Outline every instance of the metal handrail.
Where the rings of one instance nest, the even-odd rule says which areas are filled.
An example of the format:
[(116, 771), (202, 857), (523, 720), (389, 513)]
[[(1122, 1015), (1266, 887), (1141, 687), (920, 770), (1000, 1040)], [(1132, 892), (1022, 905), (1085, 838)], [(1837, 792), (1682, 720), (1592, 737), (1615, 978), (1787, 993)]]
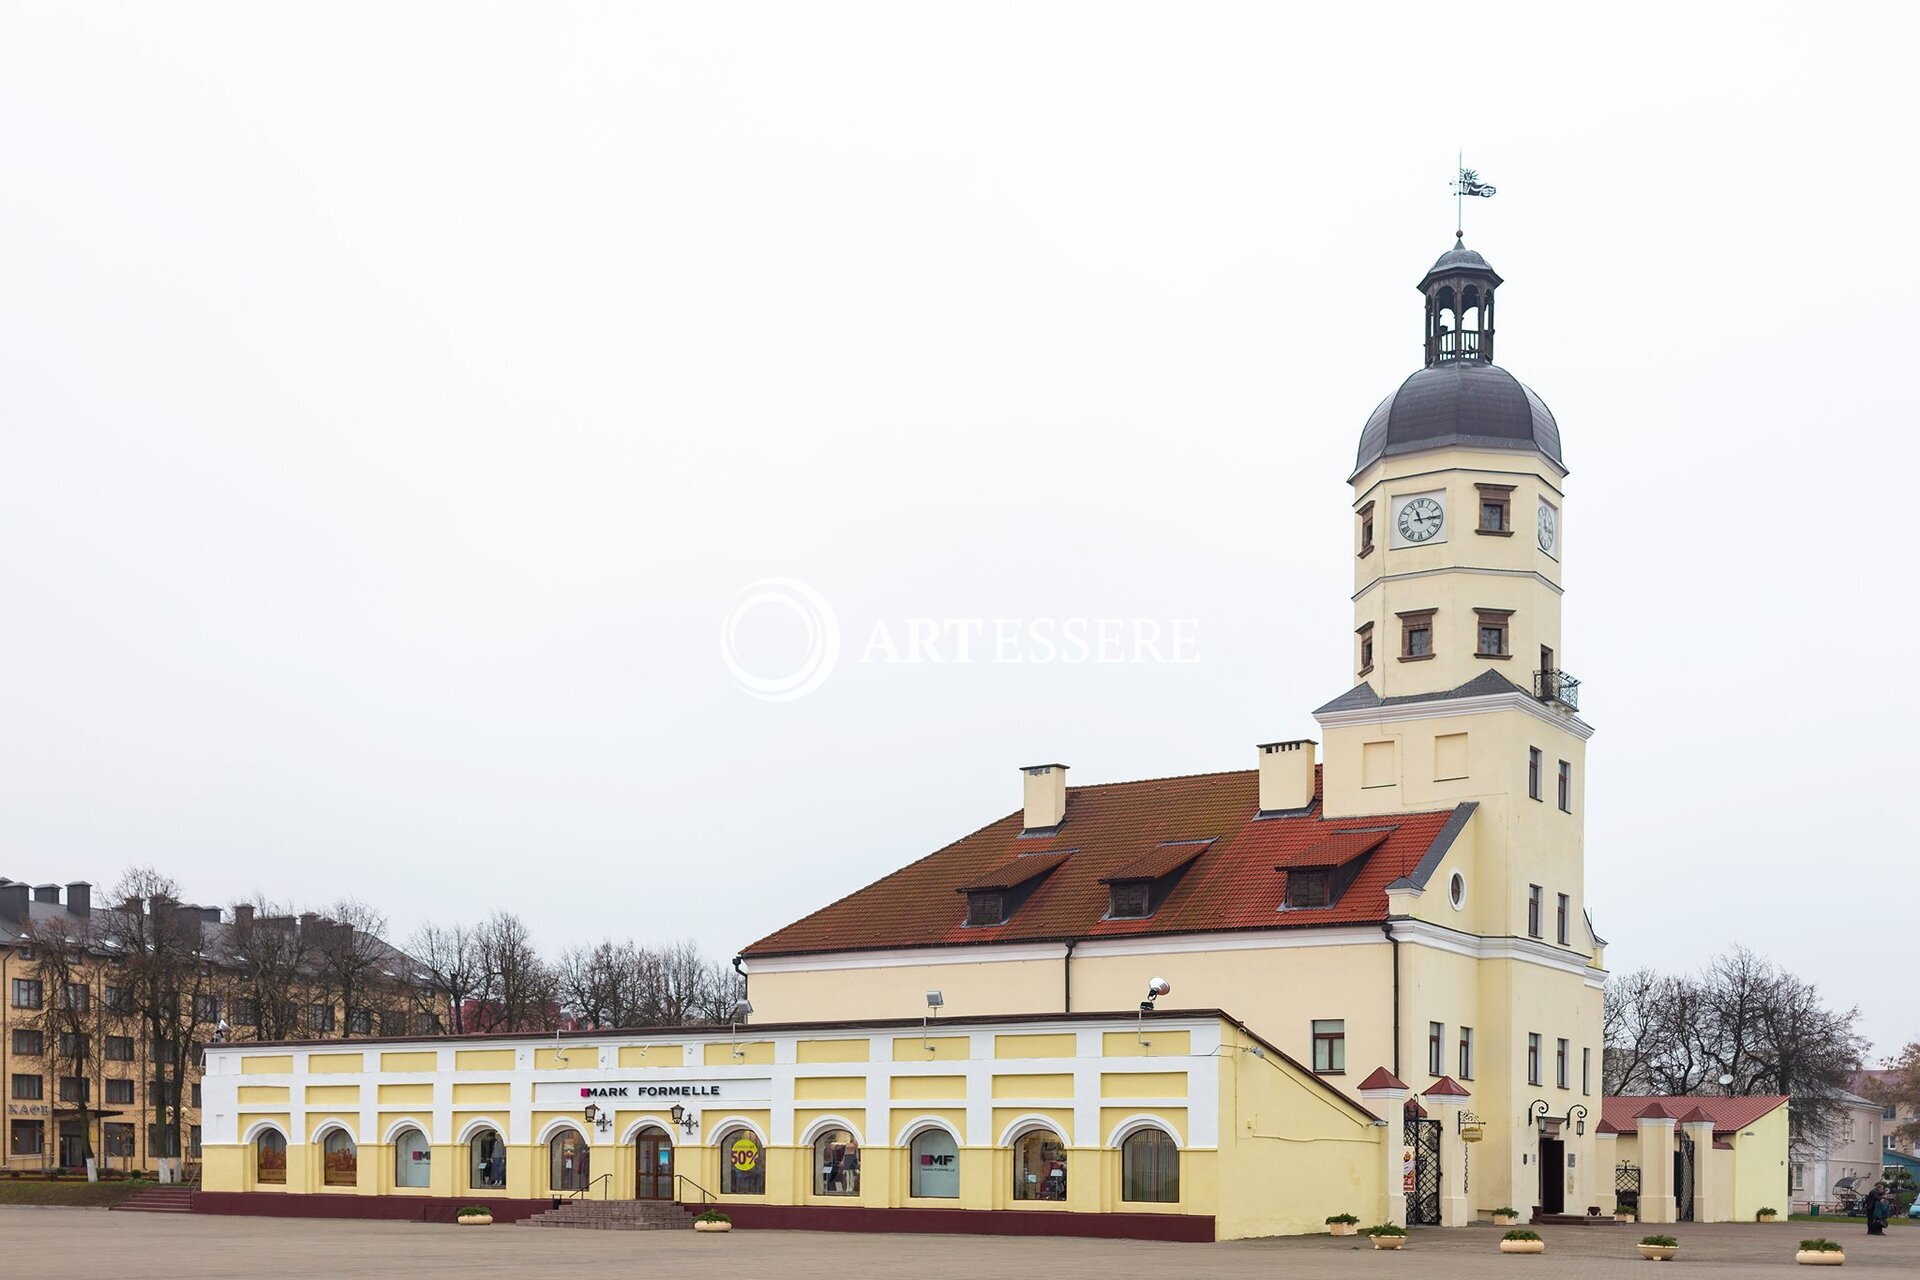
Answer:
[[(700, 1203), (704, 1205), (718, 1197), (685, 1175), (677, 1172), (673, 1175), (677, 1184), (683, 1182), (700, 1193)], [(685, 1197), (675, 1196), (684, 1203)]]
[(1581, 680), (1560, 669), (1544, 669), (1534, 672), (1534, 696), (1539, 700), (1559, 703), (1570, 711), (1578, 711)]
[[(605, 1182), (609, 1185), (613, 1174), (609, 1172), (600, 1175), (590, 1180), (586, 1187), (578, 1189), (565, 1198), (576, 1201), (586, 1198), (590, 1193), (595, 1185)], [(610, 1198), (604, 1189), (601, 1197), (604, 1201)]]

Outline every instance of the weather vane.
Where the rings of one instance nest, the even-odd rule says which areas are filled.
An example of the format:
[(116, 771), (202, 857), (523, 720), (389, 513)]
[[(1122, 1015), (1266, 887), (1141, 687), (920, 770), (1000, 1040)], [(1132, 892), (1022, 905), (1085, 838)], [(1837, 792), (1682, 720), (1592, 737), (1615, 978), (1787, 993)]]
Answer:
[(1457, 178), (1453, 185), (1456, 193), (1456, 239), (1463, 239), (1463, 202), (1465, 197), (1493, 197), (1497, 190), (1493, 185), (1480, 180), (1477, 171), (1464, 167), (1464, 157), (1462, 152), (1458, 155)]

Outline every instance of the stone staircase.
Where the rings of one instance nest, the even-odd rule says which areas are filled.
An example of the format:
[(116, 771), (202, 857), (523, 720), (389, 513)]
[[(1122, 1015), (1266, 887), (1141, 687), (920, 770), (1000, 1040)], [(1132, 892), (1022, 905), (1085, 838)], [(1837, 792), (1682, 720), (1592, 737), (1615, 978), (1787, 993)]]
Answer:
[(582, 1199), (573, 1201), (523, 1220), (519, 1225), (528, 1226), (610, 1230), (687, 1230), (691, 1228), (691, 1211), (672, 1201)]
[(186, 1185), (166, 1185), (144, 1190), (111, 1207), (119, 1211), (156, 1213), (194, 1213), (193, 1199), (195, 1189)]

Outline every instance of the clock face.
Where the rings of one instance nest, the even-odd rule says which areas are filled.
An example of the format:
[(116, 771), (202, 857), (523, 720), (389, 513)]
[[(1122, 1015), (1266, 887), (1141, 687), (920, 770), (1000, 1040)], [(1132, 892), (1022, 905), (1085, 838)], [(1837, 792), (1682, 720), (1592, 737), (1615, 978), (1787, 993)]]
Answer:
[(1401, 507), (1397, 521), (1397, 528), (1402, 537), (1412, 543), (1424, 543), (1432, 539), (1441, 531), (1444, 521), (1444, 511), (1439, 502), (1430, 497), (1421, 496), (1411, 499)]
[(1544, 551), (1551, 553), (1555, 550), (1557, 539), (1557, 516), (1554, 507), (1542, 501), (1538, 511), (1538, 545)]

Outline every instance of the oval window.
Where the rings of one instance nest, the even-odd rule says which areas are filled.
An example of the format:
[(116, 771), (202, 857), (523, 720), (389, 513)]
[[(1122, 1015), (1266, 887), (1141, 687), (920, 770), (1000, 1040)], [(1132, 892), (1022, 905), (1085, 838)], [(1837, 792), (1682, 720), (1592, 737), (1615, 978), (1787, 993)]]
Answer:
[(1451, 875), (1449, 886), (1449, 896), (1451, 905), (1457, 910), (1464, 906), (1466, 891), (1465, 879), (1462, 873), (1456, 872)]

